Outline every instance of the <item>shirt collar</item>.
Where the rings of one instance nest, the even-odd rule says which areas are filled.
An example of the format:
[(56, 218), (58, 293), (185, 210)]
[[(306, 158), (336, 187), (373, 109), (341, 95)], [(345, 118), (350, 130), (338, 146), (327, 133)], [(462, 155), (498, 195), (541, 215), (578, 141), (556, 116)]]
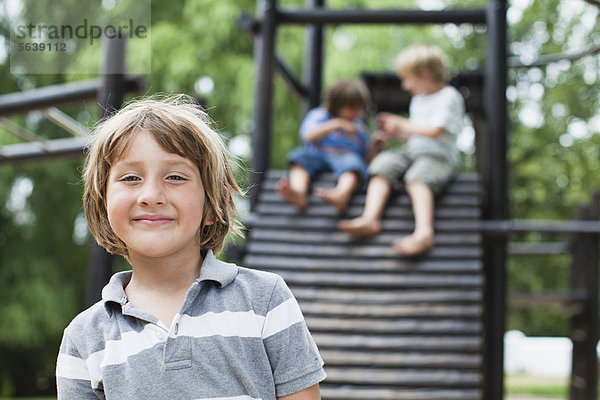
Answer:
[[(238, 268), (236, 264), (227, 263), (217, 259), (214, 255), (213, 251), (209, 250), (205, 255), (201, 269), (200, 277), (196, 282), (209, 281), (214, 281), (218, 283), (221, 289), (234, 281), (238, 273)], [(102, 290), (102, 300), (108, 313), (112, 315), (112, 310), (108, 307), (108, 303), (112, 302), (120, 304), (122, 306), (128, 302), (124, 289), (132, 278), (132, 270), (115, 273), (112, 277), (109, 282)]]
[(206, 281), (214, 281), (218, 282), (221, 288), (225, 287), (235, 279), (238, 273), (238, 268), (236, 264), (227, 263), (217, 259), (214, 255), (212, 250), (209, 250), (204, 258), (203, 264), (201, 268), (200, 278), (198, 280), (199, 282)]
[(112, 276), (108, 284), (102, 289), (102, 301), (104, 304), (105, 309), (108, 314), (112, 316), (113, 310), (109, 303), (116, 303), (122, 306), (128, 302), (124, 289), (132, 278), (132, 270), (127, 271), (118, 272)]

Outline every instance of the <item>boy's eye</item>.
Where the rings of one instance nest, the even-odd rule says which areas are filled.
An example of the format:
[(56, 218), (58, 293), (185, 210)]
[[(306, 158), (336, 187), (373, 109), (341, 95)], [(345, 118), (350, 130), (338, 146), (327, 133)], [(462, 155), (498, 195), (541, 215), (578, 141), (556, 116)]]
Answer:
[(126, 176), (121, 179), (122, 181), (127, 182), (133, 182), (138, 181), (141, 179), (136, 176), (130, 175), (131, 176)]
[(171, 175), (166, 179), (174, 181), (184, 181), (187, 180), (183, 177), (178, 175)]

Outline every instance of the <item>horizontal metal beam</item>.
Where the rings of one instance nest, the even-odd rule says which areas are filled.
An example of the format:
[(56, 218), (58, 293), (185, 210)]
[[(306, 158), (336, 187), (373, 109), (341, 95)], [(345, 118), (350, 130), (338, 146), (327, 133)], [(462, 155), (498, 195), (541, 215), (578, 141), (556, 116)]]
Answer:
[(45, 160), (68, 157), (81, 157), (87, 142), (87, 138), (77, 137), (69, 137), (60, 139), (48, 140), (44, 142), (21, 143), (19, 144), (7, 145), (0, 147), (0, 166), (4, 164), (29, 161), (38, 160)]
[[(12, 93), (0, 96), (0, 116), (23, 113), (29, 111), (57, 106), (70, 103), (75, 103), (91, 99), (96, 100), (99, 91), (102, 85), (102, 79), (89, 80), (53, 85), (21, 92)], [(125, 78), (125, 92), (138, 92), (143, 90), (146, 86), (146, 81), (144, 76), (129, 76)]]
[(543, 292), (539, 293), (525, 292), (510, 292), (508, 295), (508, 300), (511, 305), (516, 306), (538, 306), (554, 304), (572, 306), (586, 300), (588, 296), (585, 291), (577, 289), (571, 289), (570, 291), (564, 292)]
[(418, 10), (396, 10), (338, 9), (319, 9), (317, 10), (278, 10), (276, 20), (277, 24), (315, 24), (319, 25), (326, 24), (428, 24), (455, 23), (486, 24), (486, 9), (478, 9), (434, 10), (430, 11)]
[(571, 249), (569, 243), (565, 242), (547, 242), (535, 243), (509, 242), (507, 248), (508, 254), (512, 255), (527, 256), (540, 256), (557, 255), (570, 254)]
[(480, 229), (482, 233), (501, 235), (506, 235), (512, 233), (522, 233), (531, 232), (569, 234), (576, 233), (600, 233), (600, 221), (590, 220), (541, 220), (518, 219), (514, 220), (483, 220), (480, 224)]

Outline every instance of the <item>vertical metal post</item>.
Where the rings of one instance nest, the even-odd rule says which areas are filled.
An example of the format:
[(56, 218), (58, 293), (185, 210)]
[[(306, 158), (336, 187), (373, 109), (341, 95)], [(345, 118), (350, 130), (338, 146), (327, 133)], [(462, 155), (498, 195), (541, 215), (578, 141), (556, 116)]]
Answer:
[[(579, 234), (574, 237), (572, 248), (572, 269), (571, 284), (572, 289), (584, 291), (586, 297), (581, 304), (581, 310), (571, 318), (570, 335), (573, 344), (572, 351), (572, 365), (569, 400), (596, 400), (598, 389), (598, 372), (596, 347), (599, 339), (598, 312), (599, 269), (600, 255), (598, 234)], [(600, 197), (597, 193), (593, 198), (593, 202), (581, 212), (579, 218), (587, 220), (598, 220), (600, 216)]]
[[(503, 220), (509, 218), (507, 187), (508, 168), (506, 159), (507, 143), (507, 116), (505, 95), (507, 82), (507, 70), (506, 47), (507, 36), (506, 19), (506, 0), (489, 0), (487, 12), (488, 37), (487, 74), (485, 81), (485, 110), (487, 118), (488, 146), (485, 150), (490, 161), (489, 176), (483, 178), (487, 199), (483, 212), (484, 218)], [(505, 330), (506, 290), (506, 238), (485, 241), (484, 247), (485, 267), (485, 281), (484, 352), (485, 356), (484, 369), (484, 389), (483, 398), (487, 400), (502, 400), (504, 395), (503, 376), (503, 338)]]
[[(103, 84), (98, 94), (98, 99), (101, 109), (102, 119), (105, 119), (121, 107), (124, 99), (125, 89), (125, 38), (116, 38), (106, 40), (105, 61), (103, 72)], [(86, 298), (87, 305), (90, 305), (101, 299), (101, 290), (109, 280), (112, 273), (114, 257), (93, 241), (91, 244), (88, 268), (88, 282)]]
[[(308, 89), (308, 94), (303, 103), (304, 113), (320, 104), (322, 88), (323, 64), (323, 26), (314, 24), (307, 26), (306, 30), (305, 51), (303, 75), (305, 85)], [(324, 8), (325, 4), (325, 0), (306, 0), (306, 7), (312, 9)]]
[(254, 111), (254, 129), (252, 133), (252, 147), (253, 151), (250, 168), (250, 207), (253, 211), (257, 203), (258, 190), (262, 181), (263, 176), (270, 163), (270, 151), (272, 132), (273, 77), (274, 69), (276, 34), (277, 0), (257, 0), (257, 6), (260, 22), (260, 29), (255, 38), (256, 82), (254, 98), (255, 102)]

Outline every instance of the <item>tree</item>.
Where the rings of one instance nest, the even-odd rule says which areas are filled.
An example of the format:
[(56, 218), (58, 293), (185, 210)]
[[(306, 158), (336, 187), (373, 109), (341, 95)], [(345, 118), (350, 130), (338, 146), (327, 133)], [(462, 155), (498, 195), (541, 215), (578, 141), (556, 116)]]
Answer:
[[(86, 272), (87, 244), (81, 210), (80, 160), (68, 160), (0, 167), (0, 395), (53, 391), (53, 371), (57, 348), (64, 327), (84, 305), (82, 288)], [(578, 206), (587, 202), (590, 191), (599, 187), (595, 172), (600, 168), (598, 55), (592, 55), (570, 62), (560, 62), (534, 68), (514, 68), (510, 70), (508, 95), (511, 129), (509, 138), (510, 196), (513, 218), (570, 218)], [(255, 12), (256, 0), (175, 0), (168, 2), (152, 0), (152, 69), (148, 76), (148, 94), (182, 92), (205, 98), (216, 125), (228, 138), (247, 138), (252, 128), (254, 79), (253, 46), (251, 40), (235, 26), (241, 11)], [(485, 65), (485, 27), (448, 24), (441, 26), (327, 26), (326, 33), (324, 87), (343, 77), (357, 77), (361, 71), (393, 71), (394, 56), (406, 45), (419, 41), (438, 44), (449, 56), (453, 71), (482, 69)], [(538, 55), (564, 53), (600, 43), (598, 8), (582, 0), (516, 0), (509, 3), (509, 54), (522, 62), (532, 62)], [(275, 80), (273, 167), (284, 168), (287, 151), (299, 144), (298, 127), (302, 117), (300, 101), (291, 95), (280, 78)], [(566, 285), (569, 257), (536, 260), (512, 258), (509, 263), (510, 288), (536, 291)], [(74, 73), (77, 67), (103, 59), (98, 49), (73, 54), (68, 73), (55, 75), (10, 74), (9, 59), (0, 55), (0, 94), (90, 77)], [(484, 7), (486, 0), (327, 0), (329, 8), (425, 8)], [(539, 313), (526, 309), (512, 309), (508, 325), (531, 334), (565, 334), (565, 322), (558, 311)], [(278, 31), (278, 51), (298, 77), (302, 74), (304, 29), (288, 25)], [(58, 20), (84, 7), (79, 0), (46, 0), (21, 0), (24, 7), (35, 7), (37, 14)], [(45, 137), (59, 137), (67, 135), (35, 113), (10, 118)], [(96, 104), (85, 104), (64, 110), (87, 126), (92, 126), (99, 116)], [(5, 50), (9, 41), (9, 21), (0, 4), (0, 36)], [(20, 141), (0, 128), (0, 145)], [(280, 0), (282, 7), (304, 7), (304, 0)], [(534, 234), (514, 239), (538, 241), (545, 238)], [(132, 41), (128, 53), (135, 55), (142, 50)], [(467, 167), (472, 168), (472, 154), (466, 153)]]

